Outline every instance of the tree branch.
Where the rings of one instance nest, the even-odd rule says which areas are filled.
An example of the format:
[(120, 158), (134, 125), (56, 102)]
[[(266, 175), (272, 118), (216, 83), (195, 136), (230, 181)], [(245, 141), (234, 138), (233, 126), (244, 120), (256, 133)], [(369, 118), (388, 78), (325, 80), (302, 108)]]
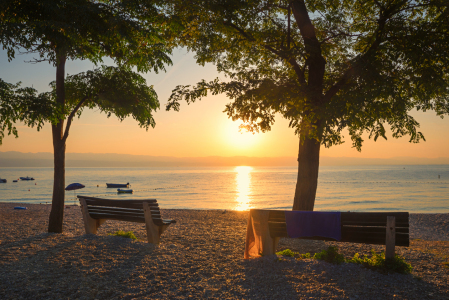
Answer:
[(371, 55), (376, 51), (383, 40), (384, 31), (387, 20), (397, 13), (393, 7), (380, 12), (378, 23), (378, 27), (374, 33), (375, 39), (371, 45), (367, 49), (364, 54), (361, 55), (355, 59), (353, 64), (349, 67), (335, 84), (325, 93), (324, 98), (324, 102), (329, 102), (332, 97), (337, 94), (340, 89), (346, 85), (349, 79), (353, 76), (357, 74), (357, 70), (368, 58)]
[(71, 112), (67, 120), (67, 122), (63, 137), (63, 141), (65, 142), (68, 137), (68, 136), (72, 121), (76, 113), (83, 104), (88, 98), (88, 96), (85, 96), (75, 107)]

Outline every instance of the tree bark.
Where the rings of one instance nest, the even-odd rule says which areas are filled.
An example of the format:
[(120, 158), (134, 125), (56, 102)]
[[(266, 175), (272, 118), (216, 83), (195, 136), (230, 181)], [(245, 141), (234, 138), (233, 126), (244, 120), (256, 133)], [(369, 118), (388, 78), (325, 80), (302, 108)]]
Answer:
[(307, 133), (303, 133), (306, 135), (303, 142), (299, 141), (298, 164), (298, 173), (293, 208), (293, 210), (309, 211), (313, 211), (317, 187), (319, 166), (320, 143), (317, 140), (308, 138)]
[[(48, 232), (61, 233), (63, 232), (63, 225), (65, 189), (65, 158), (66, 142), (63, 136), (64, 119), (62, 117), (57, 124), (52, 124), (52, 134), (54, 153), (54, 183), (53, 190), (52, 205), (49, 219)], [(57, 50), (56, 81), (56, 101), (61, 107), (63, 110), (65, 103), (65, 89), (64, 85), (65, 77), (65, 67), (66, 57), (63, 51)]]

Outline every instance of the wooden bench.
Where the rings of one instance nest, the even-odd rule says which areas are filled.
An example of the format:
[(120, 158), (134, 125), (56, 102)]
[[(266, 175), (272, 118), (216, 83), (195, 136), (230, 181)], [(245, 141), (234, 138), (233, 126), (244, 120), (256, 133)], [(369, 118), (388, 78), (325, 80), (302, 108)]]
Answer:
[[(390, 258), (394, 257), (395, 246), (409, 246), (409, 212), (341, 212), (341, 238), (338, 242), (345, 242), (386, 245), (386, 258)], [(275, 250), (280, 237), (288, 237), (285, 215), (285, 211), (273, 210), (256, 210), (259, 212), (269, 212), (268, 219), (268, 226), (269, 234), (271, 239), (264, 238), (272, 244), (266, 248), (264, 255), (274, 254)], [(299, 239), (307, 239), (335, 241), (335, 239), (319, 237), (303, 237)], [(257, 224), (257, 227), (263, 227), (263, 224)], [(261, 229), (254, 228), (256, 232)]]
[(157, 201), (156, 199), (128, 200), (118, 200), (106, 199), (84, 196), (78, 196), (81, 206), (86, 234), (96, 234), (99, 227), (107, 220), (116, 220), (141, 223), (145, 223), (146, 227), (148, 242), (154, 244), (159, 244), (161, 235), (169, 225), (177, 222), (174, 220), (166, 220), (162, 219)]

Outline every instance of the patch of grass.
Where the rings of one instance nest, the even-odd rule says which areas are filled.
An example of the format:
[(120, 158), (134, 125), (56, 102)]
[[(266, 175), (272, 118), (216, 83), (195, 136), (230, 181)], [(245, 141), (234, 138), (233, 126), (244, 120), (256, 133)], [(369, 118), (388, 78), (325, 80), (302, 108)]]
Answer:
[[(379, 254), (373, 249), (371, 251), (371, 258), (366, 255), (362, 257), (357, 253), (351, 259), (346, 259), (342, 254), (338, 253), (338, 248), (334, 246), (331, 246), (326, 250), (316, 253), (312, 257), (310, 253), (300, 254), (289, 249), (283, 250), (275, 253), (278, 255), (290, 257), (297, 257), (298, 261), (300, 259), (312, 258), (336, 264), (347, 263), (352, 263), (359, 264), (371, 269), (377, 270), (381, 272), (394, 272), (406, 274), (410, 274), (413, 268), (412, 268), (411, 264), (407, 263), (404, 258), (396, 254), (394, 258), (390, 260), (385, 260), (385, 253), (383, 252)], [(445, 268), (449, 268), (449, 262), (444, 262), (443, 265)], [(277, 258), (277, 261), (282, 261), (282, 258)]]
[(127, 232), (119, 230), (114, 233), (110, 233), (107, 235), (116, 236), (117, 236), (125, 238), (129, 238), (134, 240), (138, 239), (137, 238), (132, 231), (129, 231)]
[(368, 268), (371, 268), (386, 272), (392, 271), (400, 273), (407, 274), (411, 273), (412, 269), (413, 269), (411, 265), (405, 261), (403, 257), (399, 257), (396, 253), (394, 258), (390, 260), (386, 260), (384, 251), (380, 254), (376, 253), (374, 249), (371, 250), (372, 257), (370, 259), (366, 254), (362, 259), (357, 252), (353, 258), (347, 260), (347, 262), (353, 263), (360, 264)]
[(338, 248), (333, 246), (329, 246), (327, 250), (324, 250), (314, 255), (313, 258), (320, 260), (322, 260), (335, 264), (340, 264), (346, 261), (342, 254), (338, 253)]
[(289, 249), (284, 249), (286, 250), (283, 250), (275, 253), (278, 255), (286, 256), (291, 257), (299, 256), (299, 253), (297, 252), (293, 252), (293, 251)]

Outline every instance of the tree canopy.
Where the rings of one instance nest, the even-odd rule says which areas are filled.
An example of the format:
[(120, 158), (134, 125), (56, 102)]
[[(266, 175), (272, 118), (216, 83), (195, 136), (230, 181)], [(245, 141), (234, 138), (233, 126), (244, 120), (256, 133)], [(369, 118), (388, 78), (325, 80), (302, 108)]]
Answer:
[[(200, 99), (209, 93), (225, 93), (232, 100), (224, 111), (233, 119), (240, 119), (246, 122), (245, 128), (251, 131), (270, 131), (276, 113), (281, 114), (300, 136), (299, 169), (294, 209), (312, 209), (315, 198), (320, 144), (329, 147), (343, 142), (343, 130), (347, 128), (354, 147), (361, 149), (364, 133), (368, 133), (370, 138), (386, 137), (387, 128), (391, 130), (393, 137), (409, 136), (411, 142), (418, 142), (424, 138), (418, 123), (409, 112), (416, 110), (434, 110), (440, 117), (449, 113), (449, 4), (446, 0), (304, 0), (192, 1), (174, 1), (174, 8), (187, 22), (183, 43), (195, 53), (198, 63), (212, 62), (229, 80), (202, 81), (195, 86), (178, 86), (171, 95), (167, 108), (178, 110), (182, 99), (190, 103)], [(299, 202), (309, 203), (302, 207)]]
[[(87, 108), (98, 108), (109, 116), (114, 114), (121, 120), (130, 115), (144, 128), (154, 127), (155, 123), (152, 112), (160, 106), (153, 88), (147, 86), (145, 80), (131, 68), (141, 72), (165, 70), (165, 64), (171, 64), (170, 56), (173, 45), (172, 40), (179, 25), (176, 19), (164, 14), (158, 7), (161, 1), (115, 0), (94, 1), (90, 0), (46, 0), (42, 1), (24, 0), (3, 0), (0, 5), (0, 41), (8, 53), (8, 58), (13, 60), (16, 50), (38, 54), (34, 62), (46, 61), (56, 66), (56, 80), (51, 84), (53, 92), (38, 95), (32, 90), (27, 103), (33, 114), (25, 116), (16, 110), (24, 98), (25, 92), (14, 85), (4, 85), (5, 98), (1, 99), (0, 108), (5, 110), (6, 115), (0, 119), (0, 133), (3, 137), (3, 130), (18, 135), (13, 123), (19, 120), (31, 125), (36, 124), (40, 127), (46, 121), (51, 122), (54, 154), (54, 182), (52, 204), (48, 228), (49, 232), (62, 232), (64, 208), (65, 166), (65, 157), (66, 143), (73, 118)], [(118, 67), (104, 67), (65, 78), (65, 64), (67, 60), (86, 59), (96, 64), (101, 63), (104, 57), (110, 57)], [(49, 102), (50, 114), (43, 107), (35, 106), (42, 95)]]
[[(449, 112), (448, 66), (449, 60), (449, 14), (447, 1), (391, 1), (347, 1), (304, 1), (186, 1), (184, 5), (191, 7), (193, 2), (198, 12), (192, 13), (178, 2), (178, 10), (190, 13), (190, 24), (185, 43), (194, 52), (199, 63), (212, 62), (230, 78), (228, 82), (213, 81), (200, 83), (192, 89), (188, 86), (179, 86), (174, 90), (167, 108), (179, 109), (179, 100), (183, 99), (192, 102), (206, 95), (208, 89), (213, 93), (226, 93), (229, 98), (235, 100), (226, 107), (227, 115), (249, 122), (248, 129), (265, 131), (270, 129), (274, 121), (274, 113), (279, 113), (291, 121), (290, 125), (300, 131), (301, 123), (321, 122), (313, 136), (327, 146), (341, 143), (341, 131), (347, 127), (355, 147), (360, 148), (362, 144), (361, 134), (367, 130), (375, 139), (380, 136), (385, 137), (385, 124), (389, 125), (395, 137), (409, 135), (411, 141), (417, 142), (424, 136), (417, 131), (418, 123), (408, 114), (412, 110), (434, 110), (441, 116)], [(312, 70), (312, 60), (320, 60), (320, 70)], [(314, 90), (310, 83), (317, 76), (319, 91)]]

